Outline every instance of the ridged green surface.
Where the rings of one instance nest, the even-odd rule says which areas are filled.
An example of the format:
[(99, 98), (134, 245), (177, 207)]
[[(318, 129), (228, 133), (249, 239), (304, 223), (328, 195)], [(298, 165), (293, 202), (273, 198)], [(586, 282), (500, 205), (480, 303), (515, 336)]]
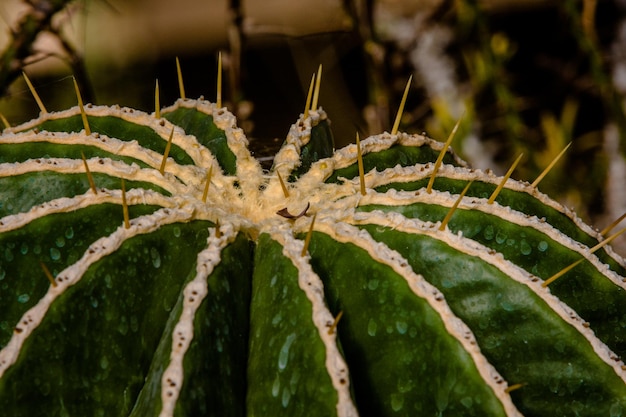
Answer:
[(394, 272), (389, 266), (373, 260), (369, 254), (351, 243), (340, 244), (327, 235), (315, 233), (310, 247), (314, 270), (323, 277), (328, 303), (333, 311), (344, 311), (347, 317), (342, 320), (339, 332), (351, 371), (358, 407), (371, 415), (418, 414), (423, 415), (435, 415), (444, 410), (451, 415), (466, 415), (470, 416), (501, 415), (503, 411), (492, 390), (486, 387), (473, 362), (458, 341), (450, 336), (437, 312), (423, 299), (415, 296), (402, 276)]
[(248, 367), (248, 381), (252, 382), (248, 389), (247, 403), (250, 415), (263, 416), (284, 414), (289, 415), (329, 416), (333, 414), (338, 399), (324, 365), (326, 353), (316, 328), (310, 319), (312, 315), (311, 303), (299, 287), (297, 268), (282, 253), (282, 246), (263, 233), (259, 239), (255, 255), (255, 271), (253, 277), (252, 301), (250, 308), (250, 337)]
[[(578, 413), (608, 415), (613, 404), (623, 404), (626, 399), (626, 388), (613, 370), (607, 367), (588, 349), (586, 340), (577, 332), (558, 318), (546, 304), (522, 284), (508, 280), (504, 274), (479, 259), (461, 254), (436, 240), (372, 227), (367, 227), (374, 237), (383, 241), (408, 259), (413, 269), (442, 291), (455, 313), (471, 327), (484, 353), (508, 381), (522, 381), (527, 385), (518, 405), (521, 411), (534, 415), (549, 413), (556, 415), (568, 415)], [(579, 398), (588, 398), (583, 407), (577, 402)]]
[(205, 113), (194, 108), (181, 107), (163, 115), (165, 118), (176, 125), (182, 127), (186, 133), (193, 135), (197, 138), (198, 142), (209, 149), (216, 158), (222, 169), (226, 174), (233, 175), (236, 173), (236, 157), (228, 147), (225, 133), (214, 125), (213, 120), (213, 116)]
[[(607, 247), (590, 252), (604, 238), (570, 212), (528, 184), (509, 179), (493, 205), (486, 202), (502, 178), (468, 167), (448, 149), (430, 192), (425, 191), (442, 144), (418, 135), (386, 133), (361, 140), (366, 194), (360, 193), (356, 145), (334, 150), (330, 124), (322, 110), (313, 110), (294, 124), (270, 171), (264, 171), (248, 150), (248, 142), (232, 114), (206, 101), (182, 100), (162, 111), (162, 118), (125, 108), (86, 106), (92, 135), (85, 135), (79, 108), (43, 115), (38, 119), (4, 131), (0, 139), (0, 408), (10, 416), (417, 416), (626, 416), (626, 305), (624, 260)], [(546, 287), (540, 284), (581, 258), (583, 262)], [(470, 180), (472, 184), (448, 223), (439, 227)], [(82, 157), (83, 153), (97, 189), (91, 189)], [(172, 135), (171, 151), (163, 164), (163, 155)], [(52, 273), (54, 285), (47, 279), (44, 267)], [(129, 224), (123, 218), (128, 205)]]
[[(153, 130), (148, 127), (136, 124), (119, 117), (105, 117), (88, 117), (88, 121), (92, 132), (102, 134), (112, 138), (128, 141), (135, 140), (139, 137), (143, 147), (153, 150), (163, 155), (166, 144)], [(51, 132), (80, 132), (83, 128), (83, 123), (79, 114), (70, 118), (66, 118), (47, 121), (40, 124), (39, 129)], [(178, 146), (173, 145), (169, 153), (178, 163), (189, 164), (194, 163)]]

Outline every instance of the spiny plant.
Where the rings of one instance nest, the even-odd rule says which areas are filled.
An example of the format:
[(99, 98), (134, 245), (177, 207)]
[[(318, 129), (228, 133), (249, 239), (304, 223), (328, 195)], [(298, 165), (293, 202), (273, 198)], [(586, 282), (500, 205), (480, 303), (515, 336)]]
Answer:
[(493, 416), (626, 415), (626, 305), (624, 261), (607, 245), (618, 233), (597, 232), (536, 188), (544, 174), (531, 184), (509, 178), (520, 158), (504, 177), (470, 168), (449, 149), (453, 133), (445, 144), (421, 136), (398, 133), (401, 109), (392, 130), (335, 151), (328, 117), (318, 105), (321, 67), (311, 84), (304, 112), (292, 127), (270, 170), (265, 171), (248, 150), (248, 142), (232, 114), (222, 107), (220, 93), (215, 103), (184, 98), (160, 110), (158, 87), (153, 115), (127, 108), (83, 105), (77, 88), (78, 107), (50, 114), (42, 105), (40, 118), (5, 130), (0, 140), (0, 407), (6, 416), (309, 416), (404, 415)]

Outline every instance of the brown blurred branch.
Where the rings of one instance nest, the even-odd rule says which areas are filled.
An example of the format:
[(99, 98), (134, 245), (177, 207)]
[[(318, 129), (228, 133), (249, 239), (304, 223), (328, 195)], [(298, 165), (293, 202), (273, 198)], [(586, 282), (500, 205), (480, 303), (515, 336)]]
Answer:
[(20, 19), (15, 28), (11, 28), (9, 43), (0, 55), (0, 96), (5, 95), (9, 86), (21, 73), (25, 65), (37, 59), (38, 54), (33, 48), (34, 43), (40, 33), (46, 31), (53, 34), (59, 41), (69, 57), (69, 64), (78, 81), (86, 101), (92, 101), (92, 96), (82, 57), (75, 50), (52, 24), (52, 20), (55, 15), (64, 10), (73, 0), (23, 0), (30, 7), (24, 16)]

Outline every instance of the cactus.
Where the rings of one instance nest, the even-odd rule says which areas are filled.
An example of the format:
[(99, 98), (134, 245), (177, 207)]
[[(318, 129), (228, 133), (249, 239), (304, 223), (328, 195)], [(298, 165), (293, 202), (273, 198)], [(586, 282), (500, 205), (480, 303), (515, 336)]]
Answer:
[(248, 142), (233, 115), (217, 102), (183, 99), (152, 114), (127, 108), (86, 105), (55, 113), (42, 112), (39, 118), (4, 131), (0, 139), (0, 408), (10, 416), (297, 416), (416, 415), (483, 416), (626, 415), (626, 306), (624, 261), (606, 244), (612, 240), (587, 226), (576, 215), (537, 190), (537, 185), (508, 178), (469, 168), (445, 143), (392, 130), (335, 151), (329, 121), (317, 103), (319, 76), (314, 93), (309, 92), (305, 112), (292, 127), (269, 172), (248, 151)]

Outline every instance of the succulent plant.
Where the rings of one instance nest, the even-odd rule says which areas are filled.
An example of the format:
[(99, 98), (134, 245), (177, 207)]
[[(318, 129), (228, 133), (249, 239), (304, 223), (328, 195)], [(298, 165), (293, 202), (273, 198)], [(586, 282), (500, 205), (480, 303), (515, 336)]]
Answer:
[(612, 239), (586, 225), (576, 215), (540, 192), (536, 185), (508, 178), (470, 168), (444, 143), (392, 130), (335, 151), (328, 117), (318, 105), (319, 77), (313, 95), (310, 91), (305, 112), (292, 127), (270, 170), (264, 170), (248, 149), (248, 142), (232, 114), (219, 103), (186, 99), (151, 114), (128, 108), (86, 105), (55, 113), (42, 112), (40, 118), (5, 130), (0, 138), (0, 408), (10, 416), (354, 416), (358, 415), (539, 416), (571, 415), (610, 416), (626, 415), (626, 305), (624, 260), (606, 244)]

